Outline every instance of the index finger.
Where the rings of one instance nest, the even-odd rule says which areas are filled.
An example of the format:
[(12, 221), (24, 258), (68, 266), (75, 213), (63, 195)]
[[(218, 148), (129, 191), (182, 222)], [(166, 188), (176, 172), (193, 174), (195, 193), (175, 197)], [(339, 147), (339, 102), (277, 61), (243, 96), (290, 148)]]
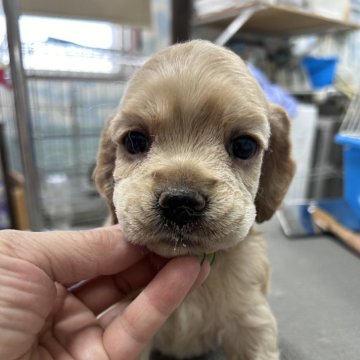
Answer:
[(105, 330), (103, 337), (103, 341), (105, 348), (111, 359), (124, 359), (128, 360), (136, 358), (141, 352), (152, 337), (170, 315), (183, 300), (195, 283), (201, 272), (201, 267), (197, 257), (180, 257), (171, 260), (155, 277), (143, 291), (126, 309), (122, 315), (112, 321)]
[(103, 276), (95, 278), (87, 283), (72, 290), (72, 293), (79, 299), (96, 315), (100, 314), (111, 306), (125, 297), (148, 284), (160, 270), (169, 260), (160, 257), (154, 254), (149, 254), (149, 255), (125, 270), (117, 274), (109, 276)]

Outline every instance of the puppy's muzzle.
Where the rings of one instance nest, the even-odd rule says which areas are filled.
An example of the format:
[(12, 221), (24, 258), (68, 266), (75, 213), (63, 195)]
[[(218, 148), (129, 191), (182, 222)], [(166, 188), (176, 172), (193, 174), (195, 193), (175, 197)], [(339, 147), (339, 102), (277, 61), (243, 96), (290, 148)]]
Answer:
[(195, 191), (184, 189), (169, 189), (162, 192), (158, 198), (158, 202), (162, 216), (167, 220), (175, 224), (180, 227), (182, 227), (199, 219), (203, 215), (206, 208), (207, 202), (203, 195)]

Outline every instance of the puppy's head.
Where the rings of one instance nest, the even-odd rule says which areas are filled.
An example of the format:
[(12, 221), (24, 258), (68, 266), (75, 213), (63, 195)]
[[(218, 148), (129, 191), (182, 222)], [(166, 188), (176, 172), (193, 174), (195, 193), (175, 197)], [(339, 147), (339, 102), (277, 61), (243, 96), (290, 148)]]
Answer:
[(203, 41), (195, 41), (173, 46), (158, 54), (146, 63), (135, 75), (129, 83), (118, 113), (108, 124), (103, 132), (95, 174), (95, 178), (99, 191), (107, 198), (115, 222), (119, 221), (128, 240), (134, 243), (144, 245), (156, 253), (167, 256), (208, 253), (233, 246), (247, 235), (255, 219), (259, 222), (269, 219), (280, 204), (292, 177), (293, 165), (290, 155), (289, 132), (289, 120), (282, 109), (268, 104), (257, 83), (248, 72), (246, 67), (239, 57), (225, 49)]

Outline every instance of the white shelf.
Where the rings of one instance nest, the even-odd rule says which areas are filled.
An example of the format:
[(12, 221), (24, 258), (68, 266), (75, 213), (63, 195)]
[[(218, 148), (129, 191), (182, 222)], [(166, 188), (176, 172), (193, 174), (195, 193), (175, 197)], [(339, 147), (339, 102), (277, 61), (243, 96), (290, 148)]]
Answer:
[[(278, 5), (269, 5), (264, 5), (253, 13), (240, 29), (241, 32), (247, 32), (256, 33), (264, 35), (283, 36), (287, 36), (316, 33), (335, 31), (343, 31), (356, 30), (360, 29), (360, 24), (341, 21), (339, 20), (312, 13), (309, 11), (294, 7)], [(203, 16), (195, 18), (194, 25), (213, 25), (222, 28), (226, 27), (243, 12), (253, 6), (257, 6), (260, 4), (252, 2), (250, 4), (233, 7), (217, 13), (213, 13)]]

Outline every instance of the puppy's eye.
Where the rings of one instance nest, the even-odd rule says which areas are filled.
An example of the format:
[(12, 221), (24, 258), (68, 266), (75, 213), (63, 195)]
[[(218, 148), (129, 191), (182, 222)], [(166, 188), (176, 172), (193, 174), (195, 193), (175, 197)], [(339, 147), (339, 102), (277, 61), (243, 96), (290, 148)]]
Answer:
[(150, 146), (150, 142), (148, 136), (140, 132), (135, 131), (131, 131), (125, 135), (123, 139), (123, 144), (126, 150), (131, 154), (139, 154), (144, 153), (148, 151)]
[(236, 138), (231, 142), (229, 151), (230, 155), (240, 159), (245, 160), (252, 158), (256, 153), (258, 149), (258, 145), (256, 141), (251, 136), (243, 135), (245, 136), (240, 136)]

